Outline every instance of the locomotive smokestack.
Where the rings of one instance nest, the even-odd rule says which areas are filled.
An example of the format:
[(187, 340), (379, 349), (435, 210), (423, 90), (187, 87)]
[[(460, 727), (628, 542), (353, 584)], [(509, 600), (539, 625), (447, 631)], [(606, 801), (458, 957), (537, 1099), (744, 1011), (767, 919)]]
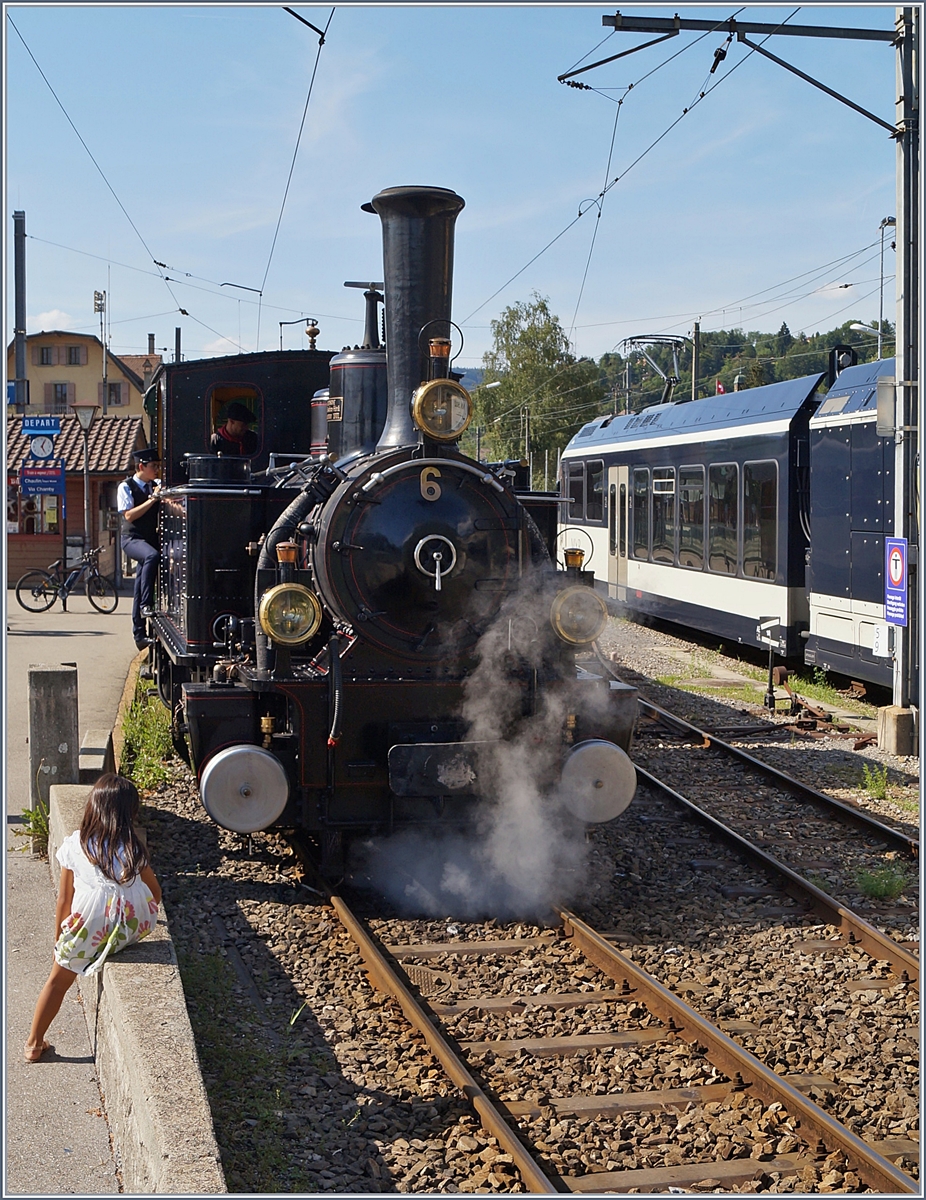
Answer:
[(450, 332), (454, 223), (465, 201), (450, 189), (408, 186), (385, 189), (361, 208), (380, 215), (383, 231), (388, 394), (388, 408), (385, 427), (377, 445), (378, 451), (414, 444), (419, 438), (410, 413), (410, 403), (414, 390), (429, 377), (429, 337), (447, 337)]

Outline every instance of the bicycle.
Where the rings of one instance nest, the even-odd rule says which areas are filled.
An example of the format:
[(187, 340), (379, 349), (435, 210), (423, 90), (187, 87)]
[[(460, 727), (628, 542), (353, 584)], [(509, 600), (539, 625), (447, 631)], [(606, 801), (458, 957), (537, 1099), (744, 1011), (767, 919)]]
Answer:
[(86, 595), (92, 606), (100, 612), (109, 613), (115, 611), (118, 603), (118, 594), (112, 580), (102, 575), (99, 570), (98, 559), (103, 547), (98, 547), (83, 554), (77, 566), (65, 573), (64, 560), (59, 558), (45, 570), (36, 569), (27, 572), (17, 581), (15, 593), (18, 604), (28, 611), (38, 613), (48, 611), (59, 597), (66, 613), (68, 598), (78, 584), (84, 580)]

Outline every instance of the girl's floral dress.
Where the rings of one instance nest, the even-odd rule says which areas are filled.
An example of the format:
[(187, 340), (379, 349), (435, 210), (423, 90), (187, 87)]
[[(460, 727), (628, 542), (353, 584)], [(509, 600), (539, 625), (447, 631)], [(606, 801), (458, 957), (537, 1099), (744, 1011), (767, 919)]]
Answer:
[(81, 845), (79, 831), (74, 831), (63, 843), (56, 855), (61, 866), (72, 871), (74, 876), (74, 894), (71, 914), (63, 921), (61, 933), (55, 945), (55, 960), (62, 966), (80, 975), (91, 975), (99, 972), (109, 955), (138, 941), (150, 933), (156, 923), (158, 906), (150, 890), (138, 875), (129, 884), (117, 884), (107, 878), (87, 857)]

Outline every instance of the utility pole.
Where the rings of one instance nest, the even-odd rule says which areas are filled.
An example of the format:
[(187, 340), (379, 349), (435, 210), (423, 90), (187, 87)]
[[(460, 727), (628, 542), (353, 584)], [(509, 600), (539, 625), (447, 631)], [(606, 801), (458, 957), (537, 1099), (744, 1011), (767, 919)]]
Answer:
[(919, 10), (909, 6), (896, 9), (897, 65), (897, 226), (897, 284), (895, 373), (896, 387), (895, 422), (895, 536), (908, 539), (908, 624), (895, 627), (893, 703), (904, 710), (917, 698), (915, 676), (918, 639), (911, 632), (920, 629), (922, 582), (916, 555), (919, 537), (915, 512), (915, 477), (922, 398), (918, 395), (920, 318), (918, 299), (918, 241), (920, 210), (919, 185), (919, 141), (917, 84), (921, 61)]
[(692, 367), (691, 398), (692, 402), (698, 399), (698, 389), (697, 385), (700, 372), (700, 322), (695, 322), (693, 327), (692, 346)]
[(14, 311), (14, 366), (15, 370), (14, 391), (15, 407), (18, 413), (23, 414), (29, 401), (26, 368), (26, 310), (25, 287), (25, 213), (23, 209), (13, 212), (14, 228), (14, 286), (15, 290)]
[(100, 321), (101, 333), (100, 337), (102, 348), (102, 412), (105, 417), (108, 411), (107, 362), (107, 351), (104, 326), (104, 320), (106, 309), (106, 292), (94, 291), (94, 312), (100, 314)]

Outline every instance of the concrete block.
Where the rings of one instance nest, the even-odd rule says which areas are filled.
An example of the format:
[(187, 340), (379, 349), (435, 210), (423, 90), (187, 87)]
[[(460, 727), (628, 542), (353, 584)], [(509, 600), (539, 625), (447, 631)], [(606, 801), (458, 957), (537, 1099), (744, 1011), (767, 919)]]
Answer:
[(904, 757), (916, 755), (916, 736), (914, 710), (894, 705), (879, 708), (878, 713), (877, 743), (878, 748), (895, 755)]
[(28, 668), (28, 731), (30, 774), (30, 804), (34, 807), (38, 801), (47, 806), (50, 786), (57, 784), (76, 784), (79, 778), (78, 690), (77, 669), (74, 665), (57, 665), (31, 664)]
[[(173, 946), (162, 905), (155, 930), (146, 939), (110, 958), (99, 975), (78, 980), (114, 1144), (121, 1162), (125, 1193), (180, 1194), (225, 1194), (227, 1190)], [(79, 826), (90, 788), (84, 785), (56, 786), (51, 790), (49, 853), (56, 882), (59, 874), (55, 854), (63, 839)]]
[(103, 774), (115, 772), (115, 763), (112, 732), (108, 730), (87, 730), (82, 737), (79, 752), (79, 783), (91, 785)]

